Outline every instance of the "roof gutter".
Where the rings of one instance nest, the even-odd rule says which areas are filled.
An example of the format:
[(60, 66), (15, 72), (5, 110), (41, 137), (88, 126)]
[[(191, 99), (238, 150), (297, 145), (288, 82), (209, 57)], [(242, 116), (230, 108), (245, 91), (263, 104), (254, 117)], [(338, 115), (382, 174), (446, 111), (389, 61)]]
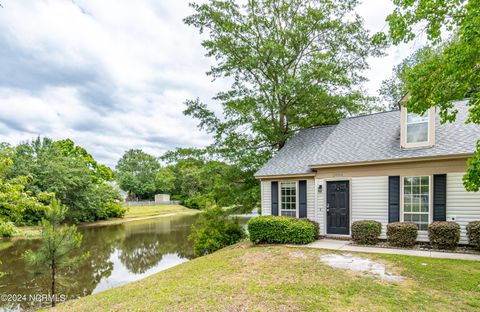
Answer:
[(260, 180), (269, 179), (279, 179), (298, 178), (311, 178), (315, 177), (315, 173), (313, 171), (312, 173), (294, 174), (289, 174), (275, 175), (271, 175), (255, 176), (255, 178)]

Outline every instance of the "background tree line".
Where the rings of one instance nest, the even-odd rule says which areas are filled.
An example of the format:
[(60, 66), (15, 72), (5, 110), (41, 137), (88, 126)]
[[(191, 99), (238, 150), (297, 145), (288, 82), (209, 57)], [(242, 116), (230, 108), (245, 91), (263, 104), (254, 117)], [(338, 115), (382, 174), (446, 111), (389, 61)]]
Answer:
[(213, 160), (202, 151), (194, 149), (179, 149), (168, 152), (161, 157), (157, 158), (138, 149), (126, 151), (115, 167), (115, 177), (121, 189), (127, 192), (130, 199), (138, 200), (152, 200), (155, 194), (165, 193), (171, 194), (173, 200), (180, 200), (182, 204), (190, 208), (202, 209), (214, 206), (242, 208), (246, 210), (252, 209), (256, 206), (259, 196), (259, 192), (256, 181), (251, 173), (246, 173), (237, 166), (218, 160)]
[(14, 147), (4, 143), (0, 145), (0, 221), (10, 221), (19, 225), (28, 224), (37, 224), (45, 215), (45, 211), (51, 201), (52, 197), (68, 208), (66, 219), (72, 223), (85, 222), (122, 216), (124, 212), (119, 191), (112, 185), (113, 173), (108, 167), (97, 163), (92, 156), (83, 148), (74, 144), (71, 140), (54, 141), (48, 138), (38, 138), (28, 142), (22, 143)]

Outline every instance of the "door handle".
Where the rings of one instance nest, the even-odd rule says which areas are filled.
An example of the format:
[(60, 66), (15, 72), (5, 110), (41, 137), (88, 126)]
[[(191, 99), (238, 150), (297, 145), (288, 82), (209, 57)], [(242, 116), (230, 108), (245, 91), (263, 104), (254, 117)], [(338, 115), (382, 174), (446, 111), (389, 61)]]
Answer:
[(329, 208), (327, 208), (326, 211), (329, 212)]

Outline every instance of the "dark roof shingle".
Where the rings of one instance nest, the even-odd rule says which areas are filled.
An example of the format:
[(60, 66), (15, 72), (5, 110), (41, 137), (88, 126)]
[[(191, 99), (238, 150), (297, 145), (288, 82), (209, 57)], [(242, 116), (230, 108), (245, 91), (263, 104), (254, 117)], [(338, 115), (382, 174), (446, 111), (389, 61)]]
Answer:
[(467, 100), (455, 102), (458, 112), (456, 121), (452, 123), (440, 124), (440, 116), (436, 115), (435, 138), (435, 146), (426, 148), (404, 149), (400, 148), (400, 114), (399, 110), (343, 119), (338, 125), (301, 130), (268, 162), (254, 176), (286, 175), (311, 173), (310, 165), (330, 165), (348, 163), (364, 162), (434, 156), (444, 156), (473, 153), (475, 147), (475, 143), (480, 137), (480, 126), (471, 123), (465, 124), (468, 112)]

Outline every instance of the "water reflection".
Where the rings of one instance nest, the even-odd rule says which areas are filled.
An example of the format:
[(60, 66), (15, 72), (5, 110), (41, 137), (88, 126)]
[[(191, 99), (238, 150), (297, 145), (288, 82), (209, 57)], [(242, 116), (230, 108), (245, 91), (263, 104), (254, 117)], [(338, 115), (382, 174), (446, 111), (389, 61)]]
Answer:
[[(122, 285), (145, 277), (193, 258), (193, 252), (192, 243), (187, 239), (196, 216), (181, 216), (146, 220), (110, 226), (79, 228), (84, 237), (83, 242), (78, 254), (89, 251), (92, 256), (81, 266), (65, 275), (73, 278), (60, 281), (59, 294), (64, 294), (71, 298), (87, 295)], [(21, 256), (26, 249), (34, 249), (39, 245), (37, 240), (17, 240), (12, 246), (0, 251), (0, 260), (4, 263), (0, 266), (0, 270), (8, 274), (0, 279), (0, 293), (7, 294), (47, 294), (49, 282), (47, 274), (37, 275), (27, 269)], [(28, 309), (38, 307), (38, 303), (25, 302), (15, 305), (0, 300), (0, 310), (9, 310)]]

